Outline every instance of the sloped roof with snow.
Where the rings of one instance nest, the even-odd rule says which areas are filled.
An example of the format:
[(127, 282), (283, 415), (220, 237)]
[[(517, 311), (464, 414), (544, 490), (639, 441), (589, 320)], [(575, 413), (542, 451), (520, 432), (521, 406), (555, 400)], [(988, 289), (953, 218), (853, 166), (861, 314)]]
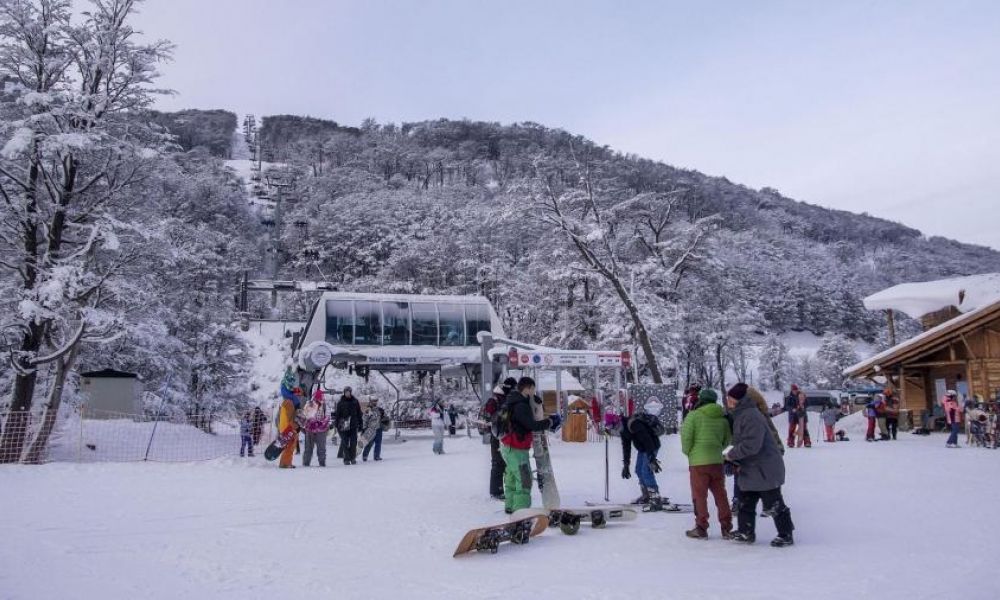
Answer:
[(983, 326), (1000, 317), (1000, 297), (996, 297), (992, 303), (982, 305), (891, 348), (844, 370), (844, 374), (850, 377), (859, 377), (877, 373), (886, 368), (938, 350), (965, 333)]
[(874, 294), (864, 299), (864, 306), (870, 310), (895, 310), (904, 313), (917, 320), (927, 314), (952, 306), (961, 312), (966, 313), (1000, 300), (1000, 273), (988, 273), (926, 282), (900, 284)]

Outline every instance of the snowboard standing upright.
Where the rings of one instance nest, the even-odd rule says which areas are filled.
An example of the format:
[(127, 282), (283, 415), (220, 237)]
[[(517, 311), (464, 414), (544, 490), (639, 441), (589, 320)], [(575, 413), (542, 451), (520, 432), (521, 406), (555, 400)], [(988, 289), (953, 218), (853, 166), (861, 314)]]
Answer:
[[(544, 508), (548, 510), (560, 508), (560, 499), (549, 454), (549, 449), (546, 432), (533, 432), (533, 442), (532, 446), (536, 468), (538, 485), (541, 493)], [(536, 396), (531, 400), (531, 404), (535, 420), (545, 420), (544, 407), (540, 398)]]

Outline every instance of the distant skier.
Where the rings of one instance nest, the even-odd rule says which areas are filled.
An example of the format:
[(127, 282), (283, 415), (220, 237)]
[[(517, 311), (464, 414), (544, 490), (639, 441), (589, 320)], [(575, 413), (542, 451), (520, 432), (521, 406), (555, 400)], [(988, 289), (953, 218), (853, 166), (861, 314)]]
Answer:
[(458, 410), (453, 403), (448, 406), (447, 412), (449, 436), (456, 436), (456, 426), (457, 422)]
[(785, 480), (785, 469), (781, 451), (769, 430), (767, 420), (748, 391), (746, 383), (738, 383), (728, 391), (726, 401), (733, 418), (733, 431), (732, 444), (724, 454), (725, 459), (736, 464), (739, 472), (741, 493), (739, 516), (739, 530), (731, 537), (737, 542), (752, 543), (756, 540), (755, 529), (757, 500), (763, 500), (765, 513), (773, 517), (779, 535), (770, 543), (777, 548), (794, 545), (793, 533), (794, 527), (790, 512), (782, 497), (781, 488)]
[(958, 395), (956, 391), (948, 390), (945, 397), (941, 401), (941, 405), (944, 410), (945, 419), (949, 427), (950, 433), (946, 443), (946, 447), (951, 448), (958, 448), (958, 437), (960, 429), (961, 415), (962, 409), (958, 402)]
[(500, 451), (500, 441), (497, 437), (492, 435), (491, 425), (497, 412), (505, 402), (507, 396), (516, 385), (516, 379), (509, 377), (504, 380), (502, 384), (494, 388), (493, 393), (483, 406), (480, 413), (480, 419), (486, 424), (483, 428), (482, 433), (490, 437), (491, 463), (489, 490), (490, 496), (496, 500), (504, 500), (503, 478), (506, 465)]
[(432, 449), (434, 453), (440, 455), (444, 453), (445, 409), (440, 401), (435, 400), (429, 412), (433, 436), (434, 440)]
[(790, 391), (784, 402), (784, 410), (788, 416), (788, 429), (787, 446), (794, 449), (796, 441), (796, 435), (798, 424), (797, 410), (799, 399), (799, 388), (796, 384), (792, 384)]
[(370, 453), (374, 448), (374, 461), (381, 461), (381, 450), (383, 434), (383, 429), (389, 426), (389, 420), (384, 410), (378, 406), (378, 399), (373, 397), (369, 400), (367, 411), (365, 412), (363, 429), (367, 431), (369, 427), (373, 427), (375, 432), (373, 437), (365, 446), (362, 453), (363, 461), (367, 461)]
[(317, 388), (311, 400), (307, 402), (303, 409), (303, 417), (305, 421), (305, 446), (302, 457), (302, 466), (310, 466), (314, 450), (320, 467), (326, 467), (326, 448), (330, 422), (322, 390)]
[(254, 446), (252, 434), (252, 420), (250, 411), (246, 411), (242, 416), (239, 423), (241, 440), (240, 455), (242, 457), (246, 455), (250, 457), (254, 457)]
[(506, 466), (504, 476), (505, 512), (510, 513), (531, 506), (532, 471), (529, 459), (529, 451), (533, 443), (533, 432), (557, 429), (561, 421), (559, 414), (540, 420), (535, 420), (531, 402), (535, 395), (536, 384), (530, 377), (522, 377), (508, 395), (500, 416), (501, 438), (501, 453)]
[(342, 395), (336, 406), (334, 421), (340, 435), (342, 456), (345, 465), (352, 465), (356, 464), (358, 432), (362, 425), (363, 417), (359, 401), (354, 397), (351, 387), (345, 387)]
[(799, 391), (797, 399), (797, 403), (795, 409), (795, 417), (798, 429), (797, 434), (797, 447), (811, 448), (811, 439), (808, 424), (808, 404), (807, 397), (804, 391)]
[(722, 453), (731, 440), (730, 426), (718, 402), (718, 396), (714, 390), (706, 389), (699, 392), (699, 402), (684, 421), (681, 430), (682, 451), (688, 458), (690, 483), (696, 522), (694, 528), (686, 532), (687, 537), (699, 539), (707, 538), (709, 525), (708, 496), (710, 491), (714, 500), (723, 539), (730, 539), (732, 531), (732, 514), (727, 495)]
[(630, 417), (623, 416), (621, 423), (621, 440), (623, 451), (623, 462), (622, 479), (630, 479), (631, 450), (634, 445), (637, 453), (635, 471), (639, 481), (640, 495), (633, 503), (646, 505), (652, 510), (660, 510), (667, 500), (661, 497), (655, 474), (662, 470), (657, 454), (661, 446), (659, 435), (661, 426), (656, 416), (640, 411)]
[(263, 433), (264, 426), (267, 421), (267, 417), (261, 408), (258, 405), (253, 411), (251, 430), (253, 445), (255, 446), (259, 444)]
[(840, 409), (832, 402), (827, 404), (826, 408), (821, 413), (821, 418), (824, 424), (825, 434), (825, 442), (835, 442), (835, 427), (841, 413)]

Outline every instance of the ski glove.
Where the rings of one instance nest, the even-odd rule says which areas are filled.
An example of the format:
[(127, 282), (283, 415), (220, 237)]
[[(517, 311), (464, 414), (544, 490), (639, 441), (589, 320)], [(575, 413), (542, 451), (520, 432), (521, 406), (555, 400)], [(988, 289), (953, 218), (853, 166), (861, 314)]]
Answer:
[(550, 429), (553, 433), (558, 429), (562, 421), (561, 417), (557, 414), (554, 414), (549, 417), (550, 425)]
[(625, 465), (622, 470), (621, 473), (621, 477), (624, 479), (630, 479), (631, 477), (631, 473), (628, 465)]
[(656, 458), (651, 456), (649, 459), (649, 466), (653, 473), (660, 473), (662, 470), (660, 463)]

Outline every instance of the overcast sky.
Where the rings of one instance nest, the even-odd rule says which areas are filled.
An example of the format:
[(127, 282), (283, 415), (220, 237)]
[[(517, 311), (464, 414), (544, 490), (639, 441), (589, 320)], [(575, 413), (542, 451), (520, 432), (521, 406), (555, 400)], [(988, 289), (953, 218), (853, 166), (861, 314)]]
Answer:
[(900, 220), (931, 235), (942, 235), (1000, 249), (1000, 1), (692, 1), (688, 2), (408, 0), (148, 0), (138, 21), (148, 35), (170, 39), (178, 45), (174, 62), (163, 67), (163, 83), (179, 93), (159, 103), (162, 108), (226, 108), (240, 113), (312, 115), (354, 125), (371, 116), (383, 123), (461, 117), (504, 122), (531, 121), (585, 135), (600, 144), (759, 187), (770, 186), (797, 200)]

